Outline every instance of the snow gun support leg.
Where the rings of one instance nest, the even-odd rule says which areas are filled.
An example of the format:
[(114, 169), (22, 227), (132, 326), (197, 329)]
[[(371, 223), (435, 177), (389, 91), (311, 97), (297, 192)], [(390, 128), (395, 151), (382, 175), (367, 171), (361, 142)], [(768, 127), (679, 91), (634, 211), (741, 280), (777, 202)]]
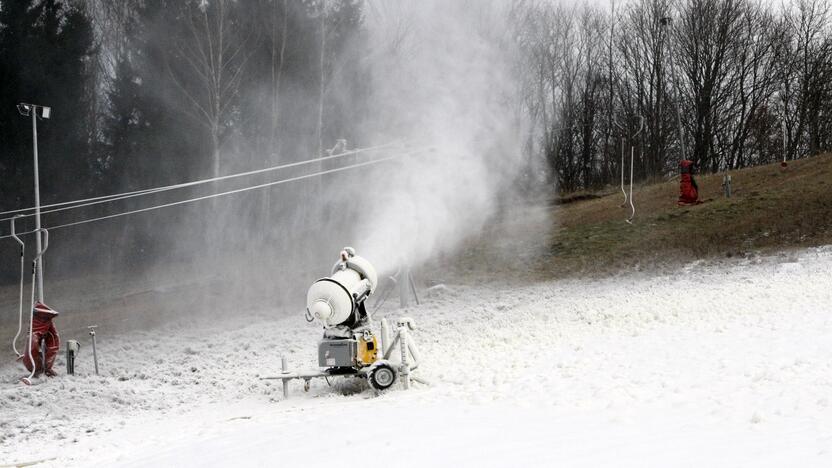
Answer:
[[(281, 371), (280, 375), (260, 377), (260, 380), (281, 380), (284, 399), (289, 399), (289, 381), (294, 380), (302, 380), (304, 384), (304, 391), (308, 391), (312, 378), (327, 378), (333, 376), (347, 376), (367, 378), (371, 386), (377, 390), (381, 391), (394, 384), (397, 376), (401, 376), (403, 388), (409, 389), (411, 380), (429, 386), (427, 381), (412, 374), (417, 369), (421, 360), (415, 341), (410, 337), (408, 332), (415, 329), (414, 320), (408, 317), (403, 317), (396, 321), (395, 335), (390, 340), (391, 332), (387, 318), (382, 319), (381, 332), (381, 357), (374, 364), (347, 372), (333, 373), (329, 370), (320, 370), (301, 372), (290, 372), (286, 357), (281, 357)], [(401, 362), (398, 366), (389, 361), (396, 349), (400, 352)]]
[(281, 374), (276, 376), (270, 376), (260, 377), (260, 380), (281, 380), (284, 399), (289, 399), (289, 382), (292, 380), (303, 380), (304, 384), (304, 392), (309, 391), (311, 378), (326, 377), (330, 374), (322, 371), (298, 372), (291, 372), (288, 368), (288, 360), (284, 355), (281, 359)]
[[(286, 357), (282, 355), (281, 360), (282, 374), (288, 374), (288, 361)], [(288, 379), (282, 379), (283, 395), (285, 399), (289, 397)]]
[[(412, 375), (412, 372), (418, 368), (421, 360), (415, 341), (409, 338), (408, 331), (415, 330), (415, 324), (412, 318), (408, 317), (403, 317), (397, 320), (396, 329), (396, 333), (392, 340), (387, 342), (382, 338), (383, 351), (383, 359), (388, 360), (396, 349), (397, 344), (401, 355), (401, 364), (399, 368), (399, 372), (402, 376), (403, 385), (405, 389), (409, 389), (411, 380), (428, 385), (427, 381)], [(386, 323), (386, 319), (382, 320), (382, 336), (384, 338)]]

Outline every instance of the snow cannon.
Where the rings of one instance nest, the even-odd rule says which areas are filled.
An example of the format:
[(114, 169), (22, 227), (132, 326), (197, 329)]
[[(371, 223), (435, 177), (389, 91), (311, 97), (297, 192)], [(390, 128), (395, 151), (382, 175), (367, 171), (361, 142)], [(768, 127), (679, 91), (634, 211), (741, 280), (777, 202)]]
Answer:
[(380, 357), (379, 340), (371, 328), (370, 319), (366, 310), (365, 303), (368, 297), (375, 292), (378, 282), (377, 272), (370, 262), (355, 254), (354, 248), (346, 247), (340, 253), (339, 261), (333, 266), (331, 276), (315, 281), (309, 289), (307, 295), (307, 322), (316, 320), (324, 326), (323, 338), (318, 342), (318, 363), (326, 375), (356, 375), (367, 378), (372, 386), (378, 390), (388, 389), (395, 382), (397, 373), (396, 369)]
[(340, 253), (340, 260), (335, 264), (329, 277), (318, 279), (309, 289), (307, 295), (307, 320), (311, 321), (317, 319), (327, 330), (340, 326), (352, 329), (366, 319), (365, 301), (375, 290), (378, 283), (378, 279), (376, 271), (369, 261), (355, 254), (355, 249), (346, 246)]
[[(339, 261), (335, 263), (330, 276), (315, 281), (307, 291), (306, 320), (311, 323), (317, 320), (323, 327), (323, 337), (318, 343), (318, 365), (320, 369), (304, 372), (293, 372), (289, 371), (286, 357), (282, 359), (282, 373), (276, 376), (260, 378), (279, 380), (283, 382), (284, 397), (288, 397), (288, 382), (295, 379), (304, 380), (304, 389), (308, 391), (311, 379), (316, 378), (344, 377), (365, 378), (370, 386), (377, 391), (387, 390), (396, 383), (399, 376), (405, 389), (409, 388), (412, 371), (418, 367), (418, 353), (414, 341), (408, 338), (408, 331), (415, 329), (411, 318), (398, 319), (394, 335), (385, 317), (381, 319), (380, 333), (374, 332), (372, 321), (366, 310), (365, 301), (375, 292), (378, 282), (377, 272), (368, 260), (356, 255), (354, 248), (346, 247), (340, 253)], [(397, 363), (392, 360), (397, 345), (400, 359)]]

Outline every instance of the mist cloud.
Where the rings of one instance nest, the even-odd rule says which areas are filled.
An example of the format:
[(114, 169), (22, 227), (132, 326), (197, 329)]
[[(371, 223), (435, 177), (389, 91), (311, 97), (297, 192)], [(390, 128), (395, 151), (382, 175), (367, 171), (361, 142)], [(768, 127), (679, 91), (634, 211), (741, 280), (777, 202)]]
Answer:
[(357, 244), (365, 255), (384, 269), (392, 269), (402, 260), (413, 266), (441, 251), (452, 249), (466, 236), (479, 231), (494, 211), (498, 194), (508, 187), (522, 166), (521, 150), (524, 122), (517, 109), (518, 78), (512, 67), (517, 55), (506, 35), (503, 5), (480, 2), (411, 1), (402, 3), (378, 2), (370, 5), (366, 24), (374, 47), (372, 61), (374, 121), (380, 135), (405, 137), (412, 146), (431, 145), (432, 151), (408, 158), (384, 175), (385, 182), (378, 185), (362, 222)]

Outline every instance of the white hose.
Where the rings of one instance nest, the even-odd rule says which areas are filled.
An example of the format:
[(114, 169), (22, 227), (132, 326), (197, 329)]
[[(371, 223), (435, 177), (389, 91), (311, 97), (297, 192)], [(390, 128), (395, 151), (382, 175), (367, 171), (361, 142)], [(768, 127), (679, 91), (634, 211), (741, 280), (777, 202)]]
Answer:
[[(635, 146), (631, 144), (630, 177), (629, 198), (629, 202), (631, 209), (631, 214), (629, 218), (625, 220), (628, 224), (632, 224), (635, 216), (635, 209), (633, 201), (633, 178), (634, 158), (634, 154)], [(644, 118), (643, 115), (640, 119), (640, 124), (639, 129), (631, 138), (631, 143), (633, 142), (644, 129)]]
[(22, 330), (23, 301), (24, 287), (25, 259), (24, 261), (25, 249), (24, 244), (21, 244), (20, 265), (20, 272), (19, 305), (19, 323), (17, 332), (13, 338), (12, 347), (15, 354), (19, 359), (23, 354), (19, 352), (16, 346), (16, 342), (20, 335)]
[(413, 339), (407, 341), (408, 349), (414, 362), (414, 365), (410, 366), (410, 372), (414, 371), (418, 368), (421, 361), (419, 352)]
[(20, 216), (15, 216), (11, 221), (12, 238), (18, 242), (21, 248), (20, 255), (20, 277), (19, 300), (19, 320), (18, 329), (12, 342), (12, 348), (17, 358), (19, 358), (23, 355), (18, 350), (16, 346), (16, 342), (20, 335), (22, 330), (23, 301), (25, 269), (25, 243), (16, 235), (15, 222), (15, 218)]
[(26, 351), (28, 355), (29, 361), (32, 365), (32, 369), (29, 376), (23, 379), (23, 383), (31, 384), (31, 380), (36, 372), (37, 365), (31, 354), (33, 334), (33, 321), (35, 301), (36, 275), (38, 268), (38, 260), (41, 258), (48, 248), (49, 244), (49, 235), (47, 229), (41, 229), (35, 232), (43, 231), (45, 242), (41, 251), (36, 254), (33, 260), (31, 298), (30, 317), (30, 321), (28, 339), (26, 345)]
[(25, 383), (30, 384), (33, 377), (36, 371), (37, 366), (31, 354), (33, 333), (33, 322), (35, 299), (37, 263), (38, 255), (33, 261), (33, 267), (31, 295), (30, 320), (28, 338), (26, 345), (26, 353), (31, 364), (32, 368), (28, 377), (24, 378)]

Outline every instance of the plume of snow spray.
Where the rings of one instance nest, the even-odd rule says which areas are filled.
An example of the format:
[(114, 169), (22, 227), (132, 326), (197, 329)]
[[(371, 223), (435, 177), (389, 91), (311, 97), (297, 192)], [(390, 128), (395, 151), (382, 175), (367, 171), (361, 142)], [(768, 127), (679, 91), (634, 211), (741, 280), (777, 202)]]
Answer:
[(366, 23), (374, 48), (372, 54), (374, 119), (370, 123), (383, 134), (405, 136), (415, 146), (430, 145), (433, 149), (428, 153), (408, 158), (385, 175), (383, 182), (375, 184), (376, 193), (360, 224), (363, 230), (357, 237), (362, 252), (383, 270), (394, 269), (400, 261), (415, 265), (437, 253), (453, 249), (463, 238), (479, 231), (495, 210), (497, 198), (513, 181), (522, 164), (521, 151), (524, 122), (519, 111), (518, 78), (513, 65), (516, 57), (504, 18), (507, 5), (489, 2), (432, 0), (422, 1), (370, 3)]

